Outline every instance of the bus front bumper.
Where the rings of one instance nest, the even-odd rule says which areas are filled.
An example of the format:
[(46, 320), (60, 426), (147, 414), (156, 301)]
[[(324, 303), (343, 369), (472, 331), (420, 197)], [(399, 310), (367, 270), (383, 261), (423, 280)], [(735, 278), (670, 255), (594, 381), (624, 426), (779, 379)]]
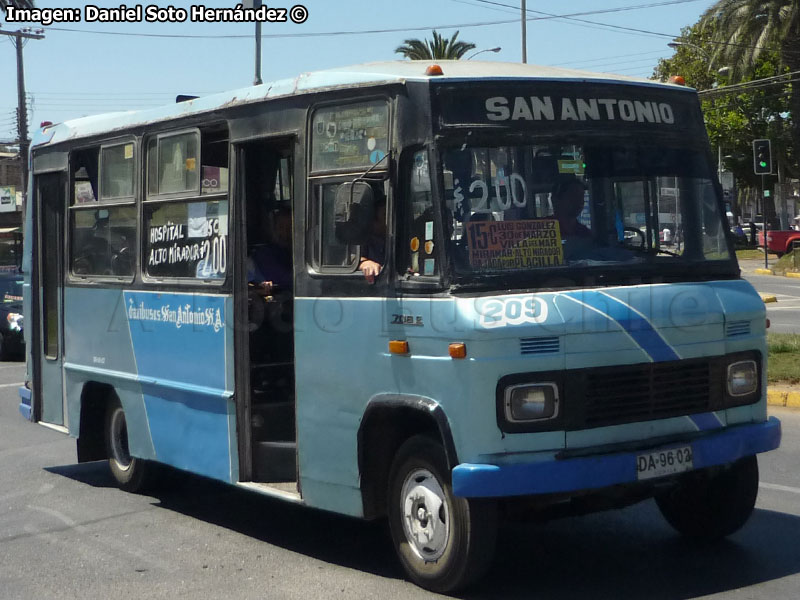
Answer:
[(781, 425), (778, 419), (771, 417), (766, 422), (732, 427), (681, 443), (670, 443), (655, 447), (622, 452), (534, 462), (507, 464), (460, 464), (452, 470), (452, 484), (454, 495), (462, 497), (502, 497), (558, 493), (602, 488), (615, 485), (637, 482), (637, 460), (642, 455), (678, 447), (691, 446), (693, 470), (732, 463), (741, 458), (778, 448), (781, 437)]

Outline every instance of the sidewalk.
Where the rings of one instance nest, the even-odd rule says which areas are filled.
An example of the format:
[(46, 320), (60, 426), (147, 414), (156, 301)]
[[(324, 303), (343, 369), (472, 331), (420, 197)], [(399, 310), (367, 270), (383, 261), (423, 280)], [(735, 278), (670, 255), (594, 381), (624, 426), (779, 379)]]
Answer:
[(772, 267), (778, 262), (777, 256), (771, 254), (768, 262), (769, 268), (766, 267), (763, 257), (755, 259), (739, 259), (739, 264), (742, 275), (752, 274), (753, 275), (770, 275), (783, 276), (791, 278), (800, 278), (800, 272), (785, 271), (780, 271), (776, 272)]

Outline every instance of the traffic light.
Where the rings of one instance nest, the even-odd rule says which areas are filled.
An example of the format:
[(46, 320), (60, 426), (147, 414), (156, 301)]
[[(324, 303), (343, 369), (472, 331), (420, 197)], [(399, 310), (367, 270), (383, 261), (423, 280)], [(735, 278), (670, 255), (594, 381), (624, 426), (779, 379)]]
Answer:
[(755, 174), (771, 174), (772, 170), (771, 149), (771, 144), (769, 139), (759, 139), (753, 141), (754, 169)]

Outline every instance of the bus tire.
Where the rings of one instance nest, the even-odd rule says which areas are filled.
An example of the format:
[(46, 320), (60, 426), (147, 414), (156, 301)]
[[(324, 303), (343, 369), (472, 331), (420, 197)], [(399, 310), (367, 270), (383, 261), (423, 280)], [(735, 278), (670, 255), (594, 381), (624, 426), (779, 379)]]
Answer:
[(656, 502), (662, 514), (670, 525), (684, 536), (704, 541), (714, 541), (730, 535), (742, 527), (753, 512), (758, 491), (759, 474), (756, 456), (750, 456), (739, 460), (723, 470), (700, 472), (688, 475), (681, 483), (662, 495), (656, 496)]
[(426, 436), (418, 435), (406, 441), (397, 452), (390, 471), (388, 489), (388, 514), (391, 533), (395, 549), (406, 572), (412, 581), (423, 588), (440, 593), (449, 593), (468, 586), (484, 574), (493, 559), (497, 532), (497, 507), (493, 500), (460, 498), (453, 495), (445, 452), (441, 444)]
[(105, 440), (110, 470), (120, 489), (133, 493), (143, 492), (152, 487), (155, 479), (155, 465), (143, 459), (132, 457), (129, 453), (127, 424), (124, 411), (118, 398), (114, 394), (106, 410), (105, 427)]

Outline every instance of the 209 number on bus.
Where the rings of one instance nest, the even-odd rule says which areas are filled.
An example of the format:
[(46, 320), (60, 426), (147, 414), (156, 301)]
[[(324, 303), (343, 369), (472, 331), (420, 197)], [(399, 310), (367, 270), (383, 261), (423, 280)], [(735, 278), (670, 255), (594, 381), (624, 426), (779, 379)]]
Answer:
[(501, 299), (495, 298), (482, 301), (476, 306), (479, 324), (485, 328), (491, 328), (532, 323), (538, 324), (546, 321), (548, 316), (548, 305), (543, 299), (531, 296), (530, 297)]

